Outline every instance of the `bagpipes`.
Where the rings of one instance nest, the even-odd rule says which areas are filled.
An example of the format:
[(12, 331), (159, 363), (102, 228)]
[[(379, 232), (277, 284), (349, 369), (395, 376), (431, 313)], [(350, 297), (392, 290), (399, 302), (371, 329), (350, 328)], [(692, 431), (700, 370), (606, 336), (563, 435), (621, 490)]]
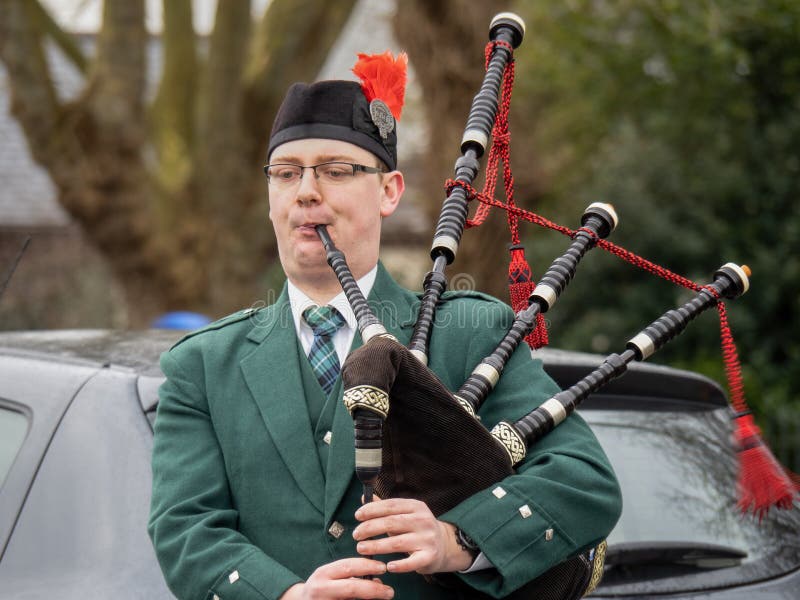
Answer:
[[(561, 423), (593, 392), (624, 373), (631, 362), (644, 360), (681, 332), (699, 314), (712, 307), (719, 309), (723, 341), (723, 353), (729, 378), (741, 463), (741, 508), (761, 515), (772, 506), (789, 508), (796, 489), (761, 440), (759, 432), (745, 404), (737, 358), (722, 301), (738, 297), (749, 289), (749, 269), (728, 262), (717, 270), (710, 285), (698, 285), (605, 240), (617, 225), (617, 214), (609, 204), (592, 204), (584, 212), (579, 229), (572, 231), (515, 206), (508, 188), (510, 171), (505, 174), (507, 203), (492, 199), (496, 174), (487, 171), (487, 193), (479, 194), (472, 187), (491, 136), (495, 138), (486, 169), (495, 169), (499, 158), (508, 163), (508, 153), (496, 141), (507, 144), (507, 115), (513, 72), (513, 51), (524, 39), (524, 22), (512, 13), (500, 13), (491, 22), (484, 80), (470, 110), (453, 179), (449, 183), (431, 248), (432, 269), (426, 276), (417, 320), (408, 348), (399, 343), (375, 317), (347, 266), (346, 259), (334, 245), (323, 224), (316, 227), (331, 265), (356, 316), (364, 345), (349, 356), (342, 367), (344, 402), (355, 422), (355, 471), (364, 487), (365, 502), (372, 501), (374, 491), (382, 498), (409, 497), (424, 501), (437, 517), (472, 495), (512, 475), (530, 447)], [(597, 245), (644, 269), (695, 291), (694, 297), (678, 308), (668, 311), (628, 341), (625, 351), (611, 355), (594, 371), (568, 389), (559, 392), (516, 422), (499, 422), (490, 432), (475, 415), (500, 378), (506, 363), (519, 345), (542, 325), (542, 315), (551, 308), (572, 279), (583, 256)], [(518, 307), (513, 325), (493, 352), (481, 361), (456, 393), (452, 393), (427, 366), (428, 347), (433, 331), (436, 308), (447, 286), (445, 268), (454, 261), (468, 219), (469, 201), (475, 197), (481, 201), (479, 213), (494, 205), (507, 211), (512, 229), (512, 242), (517, 242), (516, 221), (521, 218), (562, 232), (573, 240), (563, 255), (555, 259), (527, 297), (527, 306)], [(584, 552), (550, 569), (508, 597), (570, 599), (582, 597), (596, 586), (602, 573), (602, 543), (591, 556)], [(512, 247), (513, 271), (530, 273), (518, 246)], [(418, 448), (407, 444), (407, 431), (429, 440)]]

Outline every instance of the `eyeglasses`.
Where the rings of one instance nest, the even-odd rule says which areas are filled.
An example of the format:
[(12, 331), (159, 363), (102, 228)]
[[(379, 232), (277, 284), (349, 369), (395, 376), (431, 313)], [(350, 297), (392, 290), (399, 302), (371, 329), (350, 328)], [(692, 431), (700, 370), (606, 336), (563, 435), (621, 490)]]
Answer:
[(302, 179), (305, 169), (312, 169), (316, 178), (321, 185), (339, 185), (349, 183), (358, 172), (373, 173), (383, 173), (382, 169), (359, 164), (343, 162), (327, 162), (316, 165), (306, 166), (291, 164), (271, 164), (263, 167), (269, 183), (277, 187), (286, 188), (299, 184)]

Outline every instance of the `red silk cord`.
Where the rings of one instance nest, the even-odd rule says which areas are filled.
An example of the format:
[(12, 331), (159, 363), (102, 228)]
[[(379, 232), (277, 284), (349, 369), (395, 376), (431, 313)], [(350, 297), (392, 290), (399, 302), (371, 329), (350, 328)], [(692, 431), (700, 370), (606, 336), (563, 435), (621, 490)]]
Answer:
[[(507, 42), (496, 40), (488, 43), (485, 48), (485, 69), (488, 69), (492, 55), (498, 46), (504, 47), (512, 56), (505, 66), (501, 86), (500, 100), (492, 133), (492, 144), (487, 160), (485, 183), (482, 194), (494, 198), (496, 188), (499, 168), (502, 164), (504, 188), (507, 205), (515, 207), (514, 194), (514, 181), (510, 159), (510, 135), (508, 119), (515, 73), (513, 55), (513, 47)], [(517, 215), (509, 211), (507, 217), (511, 240), (508, 279), (510, 301), (513, 311), (518, 312), (528, 307), (528, 299), (536, 284), (529, 264), (526, 259), (524, 248), (520, 241)], [(544, 314), (538, 314), (536, 318), (536, 327), (524, 338), (530, 347), (536, 349), (548, 345), (548, 336)], [(480, 226), (489, 214), (490, 206), (480, 203), (472, 219), (467, 219), (466, 225), (468, 228)]]

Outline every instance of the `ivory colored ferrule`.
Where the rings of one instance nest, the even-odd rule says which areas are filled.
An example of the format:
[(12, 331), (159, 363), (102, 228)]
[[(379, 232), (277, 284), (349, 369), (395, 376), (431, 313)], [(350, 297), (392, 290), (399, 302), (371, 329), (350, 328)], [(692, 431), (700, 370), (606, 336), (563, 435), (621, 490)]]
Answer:
[(641, 358), (638, 360), (644, 360), (650, 357), (656, 350), (653, 340), (645, 333), (641, 332), (627, 342), (627, 347), (634, 346), (638, 351)]
[(502, 12), (495, 15), (492, 20), (490, 24), (490, 29), (494, 27), (499, 21), (504, 20), (512, 20), (518, 24), (522, 30), (523, 34), (526, 32), (526, 26), (524, 20), (518, 15), (512, 12)]
[(500, 372), (492, 366), (486, 363), (479, 363), (473, 370), (472, 374), (481, 376), (487, 380), (492, 388), (494, 388), (499, 380), (500, 376)]
[(434, 238), (432, 245), (432, 249), (435, 249), (441, 247), (445, 248), (450, 251), (453, 256), (455, 256), (457, 252), (458, 248), (458, 243), (455, 239), (450, 236), (441, 235)]
[(566, 410), (561, 402), (554, 398), (550, 398), (541, 405), (540, 406), (541, 409), (546, 410), (553, 420), (554, 425), (557, 425), (566, 419), (567, 415)]
[[(742, 281), (743, 287), (742, 294), (746, 293), (749, 289), (749, 278), (748, 273), (744, 270), (746, 269), (734, 263), (730, 262), (725, 264), (724, 264), (722, 268), (728, 268), (736, 272)], [(749, 271), (749, 267), (747, 270)]]
[(428, 357), (426, 353), (420, 350), (416, 349), (411, 349), (410, 352), (416, 359), (424, 365), (428, 365)]
[(461, 143), (463, 148), (465, 143), (470, 142), (477, 144), (481, 147), (483, 153), (488, 144), (489, 137), (480, 130), (476, 129), (470, 129), (465, 131)]
[(380, 468), (382, 464), (382, 451), (380, 448), (376, 449), (363, 449), (355, 448), (355, 467)]
[(611, 217), (613, 221), (613, 225), (612, 229), (616, 229), (619, 219), (615, 209), (612, 204), (596, 202), (591, 204), (587, 207), (587, 211), (594, 207), (599, 208), (607, 212)]
[(535, 288), (531, 294), (532, 297), (538, 298), (544, 301), (546, 305), (545, 307), (541, 307), (541, 311), (545, 312), (553, 306), (558, 299), (558, 295), (555, 289), (546, 284), (540, 283)]
[(363, 342), (366, 343), (374, 337), (384, 335), (388, 333), (384, 326), (380, 324), (376, 323), (377, 324), (367, 325), (361, 333)]

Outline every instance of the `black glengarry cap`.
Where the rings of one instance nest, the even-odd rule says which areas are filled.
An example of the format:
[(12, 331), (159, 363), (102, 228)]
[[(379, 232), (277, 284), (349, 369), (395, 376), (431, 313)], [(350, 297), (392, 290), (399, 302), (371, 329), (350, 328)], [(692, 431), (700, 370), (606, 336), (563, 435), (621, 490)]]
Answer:
[(379, 55), (361, 55), (352, 71), (361, 78), (362, 84), (353, 81), (335, 80), (317, 82), (312, 84), (296, 83), (289, 88), (274, 121), (269, 141), (268, 158), (279, 145), (295, 140), (311, 138), (335, 139), (351, 143), (367, 150), (375, 155), (393, 171), (397, 165), (397, 143), (396, 124), (402, 109), (406, 79), (407, 57), (401, 53), (395, 60), (389, 52)]

